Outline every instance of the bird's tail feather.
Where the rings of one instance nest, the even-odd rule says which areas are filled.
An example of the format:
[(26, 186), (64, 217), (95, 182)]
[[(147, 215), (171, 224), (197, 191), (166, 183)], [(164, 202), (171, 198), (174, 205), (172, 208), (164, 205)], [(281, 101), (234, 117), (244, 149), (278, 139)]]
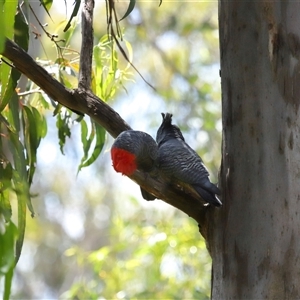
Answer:
[[(215, 194), (202, 188), (202, 187), (195, 185), (193, 185), (193, 187), (203, 199), (204, 201), (214, 205), (215, 206), (219, 207), (222, 206), (222, 203)], [(217, 191), (219, 191), (217, 187), (216, 186)]]

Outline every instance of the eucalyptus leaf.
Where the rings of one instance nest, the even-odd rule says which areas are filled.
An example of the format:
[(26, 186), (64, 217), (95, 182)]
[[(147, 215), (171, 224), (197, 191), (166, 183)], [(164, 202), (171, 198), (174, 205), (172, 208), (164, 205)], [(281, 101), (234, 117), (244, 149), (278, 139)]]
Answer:
[(80, 0), (75, 0), (74, 4), (75, 2), (75, 4), (74, 8), (69, 20), (68, 21), (68, 22), (63, 31), (65, 32), (70, 28), (72, 20), (73, 20), (73, 18), (77, 16), (80, 6), (81, 2)]
[[(103, 148), (105, 140), (106, 132), (103, 127), (93, 121), (91, 121), (92, 126), (92, 130), (90, 135), (88, 139), (86, 136), (87, 136), (87, 131), (86, 122), (82, 123), (82, 141), (84, 153), (84, 155), (78, 168), (78, 172), (83, 168), (91, 165), (99, 156)], [(94, 140), (95, 140), (95, 146), (90, 155), (88, 155), (91, 145)]]
[(127, 9), (127, 10), (124, 15), (119, 21), (123, 20), (124, 19), (132, 12), (135, 6), (136, 2), (136, 0), (131, 0), (129, 1), (129, 5)]

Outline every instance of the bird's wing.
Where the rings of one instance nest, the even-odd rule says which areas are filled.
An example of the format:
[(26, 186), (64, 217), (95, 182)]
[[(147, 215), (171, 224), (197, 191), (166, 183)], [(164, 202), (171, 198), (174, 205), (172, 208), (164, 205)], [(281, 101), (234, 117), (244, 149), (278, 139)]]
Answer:
[(159, 157), (158, 159), (160, 167), (167, 173), (181, 181), (191, 184), (197, 184), (201, 179), (209, 176), (209, 172), (207, 170), (198, 154), (192, 149), (184, 142), (178, 139), (174, 139), (167, 142), (160, 147), (159, 152)]

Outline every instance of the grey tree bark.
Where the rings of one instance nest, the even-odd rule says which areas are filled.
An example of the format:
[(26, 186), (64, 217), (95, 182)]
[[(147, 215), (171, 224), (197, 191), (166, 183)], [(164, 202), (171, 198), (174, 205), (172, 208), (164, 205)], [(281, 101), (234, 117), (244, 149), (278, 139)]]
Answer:
[(223, 114), (223, 152), (221, 173), (223, 194), (223, 209), (213, 212), (208, 233), (208, 242), (213, 261), (212, 299), (300, 299), (300, 145), (299, 141), (300, 131), (299, 105), (300, 101), (300, 3), (296, 1), (231, 1), (219, 0), (221, 68)]

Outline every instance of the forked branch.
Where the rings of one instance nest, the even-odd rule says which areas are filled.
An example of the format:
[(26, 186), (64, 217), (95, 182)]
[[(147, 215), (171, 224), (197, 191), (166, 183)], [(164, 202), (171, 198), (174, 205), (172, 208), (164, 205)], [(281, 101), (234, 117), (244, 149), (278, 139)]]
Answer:
[[(40, 66), (21, 48), (17, 44), (10, 40), (6, 39), (5, 48), (2, 54), (13, 63), (14, 67), (26, 76), (36, 84), (50, 97), (64, 106), (88, 115), (107, 130), (107, 132), (115, 138), (123, 131), (130, 129), (130, 126), (121, 118), (119, 114), (103, 101), (91, 92), (84, 89), (76, 89), (72, 90), (65, 87), (48, 73), (45, 69)], [(153, 194), (158, 198), (182, 211), (194, 219), (199, 224), (202, 235), (206, 238), (207, 228), (206, 213), (215, 209), (203, 206), (203, 202), (198, 194), (188, 187), (183, 187), (176, 184), (170, 184), (162, 178), (153, 179), (145, 173), (137, 171), (130, 178), (149, 192)]]

